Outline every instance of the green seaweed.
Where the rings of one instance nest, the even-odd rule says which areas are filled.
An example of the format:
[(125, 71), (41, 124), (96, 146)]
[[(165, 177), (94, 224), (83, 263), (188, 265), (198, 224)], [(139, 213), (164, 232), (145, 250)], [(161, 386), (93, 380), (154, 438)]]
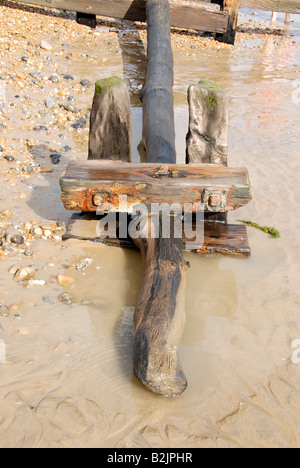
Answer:
[(273, 227), (264, 226), (260, 226), (260, 225), (251, 221), (239, 220), (238, 221), (247, 225), (253, 227), (262, 231), (270, 235), (271, 237), (276, 238), (280, 238), (280, 234), (278, 230), (277, 230)]
[(95, 94), (100, 96), (103, 93), (109, 88), (123, 81), (121, 78), (113, 76), (114, 77), (110, 77), (98, 80), (95, 85)]

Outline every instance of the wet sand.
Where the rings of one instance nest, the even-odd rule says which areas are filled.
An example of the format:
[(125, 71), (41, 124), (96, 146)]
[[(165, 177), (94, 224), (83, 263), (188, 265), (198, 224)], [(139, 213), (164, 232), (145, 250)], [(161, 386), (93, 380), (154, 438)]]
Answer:
[[(95, 31), (76, 24), (73, 13), (25, 7), (5, 0), (0, 8), (0, 141), (3, 151), (0, 155), (0, 227), (22, 234), (27, 243), (5, 252), (0, 247), (0, 306), (7, 307), (9, 314), (0, 315), (0, 447), (151, 447), (155, 448), (208, 447), (242, 447), (295, 448), (300, 446), (300, 353), (292, 346), (300, 337), (300, 252), (298, 238), (300, 227), (299, 196), (300, 68), (299, 45), (299, 21), (291, 24), (287, 31), (280, 22), (270, 30), (267, 15), (241, 14), (236, 47), (219, 44), (210, 39), (178, 31), (172, 33), (175, 67), (174, 91), (178, 162), (183, 162), (188, 118), (186, 95), (188, 85), (203, 79), (215, 80), (228, 91), (230, 116), (229, 165), (248, 167), (254, 200), (246, 207), (230, 215), (230, 221), (245, 219), (277, 228), (281, 234), (280, 240), (252, 228), (247, 229), (253, 256), (249, 259), (207, 257), (185, 254), (192, 266), (188, 272), (186, 308), (187, 322), (179, 353), (190, 386), (180, 398), (168, 399), (150, 394), (132, 375), (132, 318), (141, 275), (140, 253), (73, 240), (61, 242), (61, 223), (66, 223), (71, 214), (65, 211), (60, 200), (59, 178), (70, 160), (83, 160), (87, 158), (88, 116), (93, 94), (93, 83), (99, 78), (113, 75), (124, 76), (130, 85), (134, 128), (133, 141), (133, 159), (138, 162), (142, 112), (138, 94), (144, 81), (146, 33), (144, 27), (101, 19)], [(12, 274), (14, 266), (35, 268), (34, 284), (18, 284)], [(85, 270), (76, 269), (79, 260), (93, 259)], [(79, 131), (70, 126), (83, 117), (87, 122)], [(67, 276), (69, 284), (63, 287), (57, 279), (58, 275)], [(46, 97), (54, 98), (54, 109), (45, 106)], [(60, 108), (67, 102), (74, 104), (73, 112)], [(59, 154), (59, 164), (53, 164), (50, 154)], [(40, 46), (43, 38), (50, 44), (49, 51)], [(56, 83), (47, 79), (55, 73), (59, 76)], [(91, 86), (81, 86), (82, 79), (89, 79)], [(54, 172), (41, 172), (40, 167), (49, 168)], [(64, 79), (64, 75), (73, 75), (73, 80)], [(48, 130), (33, 130), (42, 125)], [(11, 155), (13, 162), (3, 158)]]

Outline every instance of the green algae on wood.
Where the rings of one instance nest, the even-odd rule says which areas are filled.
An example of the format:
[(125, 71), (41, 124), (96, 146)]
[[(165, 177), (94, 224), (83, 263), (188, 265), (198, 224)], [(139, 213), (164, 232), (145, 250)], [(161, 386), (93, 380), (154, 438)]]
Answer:
[(251, 221), (239, 220), (238, 221), (247, 225), (255, 228), (264, 232), (268, 234), (274, 238), (280, 238), (280, 234), (278, 230), (277, 230), (273, 227), (264, 226), (260, 226), (260, 225)]
[(95, 94), (99, 96), (106, 92), (108, 89), (113, 87), (118, 84), (123, 82), (123, 81), (120, 77), (112, 76), (114, 77), (109, 77), (98, 80), (95, 85)]

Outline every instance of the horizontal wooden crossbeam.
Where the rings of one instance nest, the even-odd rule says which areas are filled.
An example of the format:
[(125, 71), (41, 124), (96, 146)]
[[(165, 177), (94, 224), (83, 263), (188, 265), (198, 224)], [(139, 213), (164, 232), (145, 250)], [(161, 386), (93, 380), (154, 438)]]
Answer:
[[(106, 160), (90, 161), (83, 162), (71, 162), (60, 181), (62, 193), (62, 200), (66, 209), (75, 211), (96, 212), (100, 206), (109, 205), (111, 211), (124, 211), (131, 212), (137, 204), (142, 203), (148, 207), (154, 203), (181, 204), (183, 211), (198, 212), (224, 212), (237, 209), (248, 203), (251, 199), (249, 178), (247, 168), (230, 168), (212, 164), (165, 165), (159, 164), (137, 164)], [(124, 199), (119, 196), (126, 197), (126, 207), (120, 205)]]
[[(204, 221), (204, 226), (197, 226), (204, 230), (204, 236), (203, 243), (192, 245), (191, 239), (187, 239), (184, 231), (182, 236), (183, 245), (183, 249), (199, 254), (207, 254), (214, 255), (219, 254), (228, 256), (247, 257), (251, 255), (251, 250), (248, 241), (247, 229), (245, 225), (239, 224), (231, 224), (216, 222)], [(74, 239), (94, 242), (95, 243), (102, 243), (106, 245), (120, 247), (128, 249), (138, 249), (130, 236), (123, 238), (117, 236), (102, 238), (97, 235), (97, 228), (100, 218), (93, 213), (74, 213), (68, 223), (66, 232), (63, 237), (63, 240)], [(194, 221), (191, 229), (194, 233), (196, 229), (196, 224)]]
[[(145, 0), (32, 0), (25, 2), (21, 0), (20, 3), (26, 3), (85, 13), (127, 20), (146, 22), (145, 5)], [(171, 18), (171, 26), (187, 29), (194, 29), (200, 31), (217, 32), (222, 33), (226, 32), (228, 20), (226, 12), (218, 11), (210, 11), (203, 8), (199, 8), (195, 3), (195, 6), (179, 5), (170, 4)]]

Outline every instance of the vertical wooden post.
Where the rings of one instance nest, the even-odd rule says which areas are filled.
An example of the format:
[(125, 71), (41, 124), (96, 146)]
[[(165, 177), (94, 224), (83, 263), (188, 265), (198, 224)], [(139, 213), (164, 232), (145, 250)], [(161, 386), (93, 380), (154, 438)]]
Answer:
[(227, 12), (228, 16), (228, 26), (226, 34), (216, 33), (216, 39), (220, 42), (226, 43), (234, 45), (235, 42), (236, 30), (238, 22), (238, 16), (240, 5), (241, 0), (221, 0), (221, 10)]
[(81, 12), (77, 12), (76, 15), (76, 19), (78, 24), (85, 25), (89, 27), (94, 29), (95, 28), (97, 23), (96, 15), (92, 14), (83, 13)]
[[(226, 92), (222, 87), (210, 81), (202, 80), (198, 84), (190, 86), (188, 90), (189, 116), (189, 128), (187, 136), (187, 142), (186, 153), (187, 163), (195, 163), (220, 164), (227, 167), (228, 141), (228, 101)], [(227, 213), (205, 213), (205, 218), (214, 221), (227, 222)]]
[[(188, 264), (183, 260), (183, 251), (182, 238), (176, 238), (174, 231), (175, 216), (165, 213), (157, 220), (151, 213), (145, 216), (147, 233), (142, 230), (134, 241), (141, 251), (143, 262), (143, 273), (141, 289), (137, 302), (134, 320), (134, 346), (133, 355), (134, 373), (147, 388), (160, 395), (169, 396), (178, 396), (185, 390), (187, 383), (178, 355), (178, 348), (185, 321), (185, 272)], [(148, 39), (146, 84), (142, 94), (143, 110), (143, 129), (147, 162), (168, 164), (176, 162), (173, 97), (173, 59), (170, 32), (170, 12), (168, 0), (146, 0), (146, 8)], [(158, 222), (159, 227), (153, 238), (147, 228)], [(164, 238), (162, 227), (169, 223), (170, 231), (168, 238)]]
[(130, 98), (128, 88), (126, 84), (121, 78), (114, 77), (98, 80), (95, 86), (95, 91), (90, 119), (89, 152), (88, 159), (113, 159), (127, 161), (131, 161), (131, 142), (132, 122)]
[(147, 158), (147, 162), (176, 163), (173, 97), (173, 58), (170, 33), (170, 19), (169, 4), (167, 0), (146, 0), (146, 10), (148, 37), (147, 48), (147, 62), (146, 83), (142, 92), (143, 112), (143, 136), (146, 148)]

